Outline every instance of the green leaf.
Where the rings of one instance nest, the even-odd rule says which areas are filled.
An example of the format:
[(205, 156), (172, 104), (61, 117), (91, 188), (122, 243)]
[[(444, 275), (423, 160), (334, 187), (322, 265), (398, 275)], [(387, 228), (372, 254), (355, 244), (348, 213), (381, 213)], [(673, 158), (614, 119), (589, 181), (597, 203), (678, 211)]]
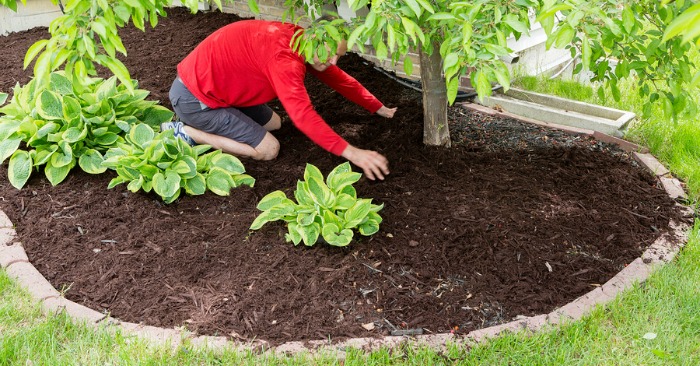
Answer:
[(49, 88), (50, 90), (62, 95), (69, 95), (73, 94), (73, 85), (71, 81), (61, 73), (55, 72), (50, 74), (50, 81)]
[(305, 169), (304, 176), (304, 180), (308, 182), (308, 180), (312, 177), (317, 179), (321, 181), (325, 180), (324, 179), (323, 175), (319, 169), (313, 165), (307, 163)]
[(341, 218), (330, 210), (323, 210), (321, 217), (321, 220), (324, 225), (329, 223), (334, 224), (339, 227), (343, 226), (342, 225)]
[(363, 221), (370, 211), (371, 200), (367, 199), (360, 199), (349, 209), (345, 213), (344, 218), (346, 222), (344, 226), (347, 228), (353, 228), (360, 224)]
[(116, 168), (117, 173), (121, 176), (130, 181), (137, 178), (140, 174), (138, 170), (124, 166), (120, 166)]
[(28, 50), (25, 56), (24, 61), (23, 69), (27, 69), (27, 68), (34, 58), (46, 47), (48, 41), (47, 39), (43, 39), (34, 43)]
[(8, 94), (6, 93), (0, 92), (0, 105), (4, 104), (6, 101), (8, 97)]
[[(490, 82), (484, 73), (480, 70), (475, 72), (474, 80), (475, 82), (475, 88), (480, 98), (482, 98), (485, 96), (490, 96), (492, 91)], [(449, 94), (449, 87), (448, 92)]]
[(7, 158), (13, 155), (18, 148), (23, 138), (17, 137), (10, 139), (5, 139), (0, 142), (0, 164), (4, 162)]
[(79, 165), (82, 170), (90, 174), (100, 174), (106, 171), (107, 168), (102, 166), (102, 163), (104, 160), (103, 156), (97, 151), (93, 149), (87, 149), (84, 153), (80, 155), (78, 162)]
[(63, 132), (63, 140), (71, 144), (82, 140), (87, 136), (87, 128), (83, 127), (85, 128), (80, 129), (76, 127), (72, 127)]
[[(179, 196), (181, 191), (179, 190), (177, 190), (174, 195), (171, 196), (164, 199), (164, 203), (168, 204), (171, 203), (176, 200)], [(148, 182), (144, 182), (143, 189), (148, 192), (149, 191), (148, 186), (147, 187)]]
[(55, 152), (51, 157), (48, 164), (57, 168), (58, 168), (70, 165), (74, 160), (72, 152), (68, 153), (64, 152)]
[(228, 196), (230, 193), (231, 184), (229, 182), (231, 178), (230, 177), (229, 173), (221, 169), (213, 168), (206, 177), (206, 184), (208, 189), (214, 193), (221, 196)]
[(139, 173), (149, 180), (152, 180), (154, 175), (159, 172), (161, 172), (159, 168), (155, 166), (150, 164), (145, 164), (142, 160), (140, 165), (139, 163), (138, 169)]
[(11, 120), (5, 119), (0, 117), (0, 140), (4, 140), (8, 138), (13, 134), (19, 130), (22, 122), (18, 120)]
[(271, 213), (270, 211), (265, 211), (258, 215), (254, 220), (249, 229), (252, 230), (256, 230), (260, 229), (263, 225), (269, 222), (276, 221), (280, 219), (280, 217)]
[(379, 223), (378, 223), (374, 220), (369, 220), (364, 223), (358, 226), (359, 233), (365, 236), (370, 236), (374, 234), (379, 231)]
[(134, 92), (134, 87), (128, 70), (124, 64), (119, 60), (115, 58), (110, 58), (104, 55), (96, 55), (96, 61), (102, 65), (106, 67), (118, 78), (131, 94)]
[(129, 133), (130, 140), (138, 146), (144, 149), (145, 145), (154, 139), (155, 133), (152, 128), (145, 124), (139, 124), (133, 127), (132, 127)]
[(147, 124), (150, 126), (160, 126), (160, 124), (165, 122), (172, 121), (174, 114), (171, 110), (159, 105), (155, 105), (146, 109), (142, 118), (142, 122)]
[(108, 185), (108, 189), (111, 189), (118, 185), (123, 183), (127, 181), (124, 177), (120, 176), (117, 176), (110, 181)]
[(109, 132), (105, 134), (94, 139), (94, 142), (98, 144), (106, 147), (110, 147), (114, 145), (120, 137), (115, 133)]
[(662, 43), (686, 30), (689, 25), (697, 25), (698, 21), (697, 17), (700, 18), (700, 3), (693, 6), (685, 11), (667, 26), (662, 39)]
[[(695, 39), (699, 36), (700, 36), (700, 12), (698, 12), (698, 16), (696, 18), (693, 23), (690, 24), (688, 29), (686, 31), (684, 36), (682, 40), (682, 43), (687, 43)], [(679, 55), (678, 58), (682, 58)]]
[(37, 105), (36, 105), (38, 114), (43, 118), (47, 120), (58, 120), (63, 119), (63, 114), (61, 97), (56, 93), (52, 92), (48, 90), (44, 90), (40, 95), (37, 101)]
[[(459, 85), (459, 77), (456, 76), (449, 80), (447, 87), (447, 95), (448, 101), (451, 105), (454, 101), (458, 93)], [(481, 97), (480, 90), (477, 83), (477, 89), (476, 87), (477, 94), (478, 92)], [(489, 83), (488, 89), (490, 90), (490, 85)]]
[(375, 47), (375, 53), (378, 58), (382, 60), (386, 59), (388, 56), (388, 52), (387, 47), (384, 42), (381, 41), (374, 45)]
[(407, 76), (411, 76), (413, 72), (413, 63), (411, 57), (410, 57), (407, 55), (406, 55), (403, 60), (403, 64), (404, 72), (405, 72)]
[(340, 174), (352, 172), (352, 169), (349, 162), (346, 162), (339, 165), (332, 170), (328, 175), (326, 179), (327, 185), (332, 189), (336, 190), (336, 183)]
[[(50, 162), (45, 165), (44, 172), (47, 178), (53, 186), (55, 186), (62, 182), (66, 178), (68, 174), (75, 164), (73, 159), (71, 159), (71, 163), (59, 167), (55, 166)], [(53, 155), (56, 156), (56, 154)]]
[(296, 220), (299, 225), (304, 226), (311, 225), (316, 217), (317, 213), (313, 211), (309, 213), (299, 213), (297, 216)]
[(302, 238), (298, 230), (298, 226), (295, 222), (292, 222), (288, 223), (288, 232), (285, 236), (286, 241), (292, 241), (296, 247), (302, 240)]
[(15, 188), (20, 189), (25, 185), (28, 180), (31, 173), (32, 165), (32, 160), (30, 155), (27, 151), (20, 150), (15, 151), (10, 159), (8, 166), (8, 179)]
[[(384, 204), (379, 205), (371, 204), (370, 209), (370, 217), (375, 219), (379, 221), (381, 224), (381, 219), (377, 213), (378, 212), (384, 208)], [(372, 215), (373, 213), (375, 214), (377, 215)]]
[[(37, 130), (35, 136), (37, 138), (41, 138), (45, 137), (50, 134), (53, 134), (60, 130), (61, 126), (57, 123), (52, 122), (48, 122)], [(62, 133), (59, 133), (59, 134), (62, 140)]]
[(66, 121), (70, 121), (77, 118), (81, 117), (82, 108), (78, 100), (70, 96), (65, 95), (62, 99), (63, 105), (63, 116)]
[(630, 7), (625, 6), (622, 12), (623, 26), (625, 29), (627, 33), (631, 33), (636, 22), (634, 14)]
[(268, 194), (264, 197), (261, 200), (258, 204), (257, 207), (258, 210), (265, 211), (270, 209), (286, 201), (290, 201), (282, 190), (278, 190)]
[(349, 185), (340, 190), (342, 191), (340, 192), (346, 194), (356, 199), (357, 198), (357, 194), (355, 189), (353, 186)]
[(195, 145), (193, 148), (195, 155), (199, 156), (198, 157), (205, 153), (212, 148), (211, 147), (210, 145), (203, 144), (199, 144), (201, 145)]
[(36, 80), (42, 81), (46, 81), (50, 72), (52, 52), (48, 49), (41, 53), (41, 54), (37, 59), (34, 66), (34, 76)]
[(306, 246), (313, 246), (317, 241), (320, 234), (320, 225), (317, 223), (313, 223), (305, 226), (303, 225), (298, 225), (297, 230)]
[(327, 208), (331, 206), (334, 200), (334, 196), (332, 192), (324, 182), (314, 177), (310, 177), (307, 181), (308, 188), (308, 192), (311, 198), (319, 205)]
[(183, 156), (170, 167), (174, 170), (179, 174), (185, 179), (193, 178), (197, 173), (196, 162), (194, 158), (190, 156)]
[(254, 0), (247, 0), (247, 3), (249, 8), (254, 14), (258, 15), (260, 12), (257, 2)]
[(494, 69), (494, 73), (499, 84), (503, 87), (505, 91), (508, 91), (510, 87), (510, 74), (508, 69), (503, 62), (499, 62)]
[(36, 155), (33, 156), (33, 162), (35, 166), (40, 166), (45, 164), (49, 161), (52, 156), (58, 149), (58, 145), (52, 144), (54, 145), (46, 145), (39, 147), (37, 147), (36, 151)]
[(328, 179), (329, 183), (328, 185), (336, 194), (342, 191), (346, 186), (351, 185), (359, 181), (363, 174), (352, 172), (345, 172), (333, 176)]
[(302, 205), (314, 205), (314, 202), (309, 193), (308, 188), (308, 184), (299, 180), (297, 183), (297, 188), (294, 193), (295, 198), (298, 203)]
[(128, 190), (133, 193), (134, 193), (138, 192), (141, 188), (144, 182), (144, 176), (140, 176), (136, 179), (131, 181), (127, 186), (127, 190)]
[(341, 232), (337, 225), (330, 223), (324, 225), (322, 231), (322, 235), (325, 240), (331, 245), (336, 246), (347, 246), (351, 242), (353, 235), (352, 231), (349, 229), (343, 229)]
[(245, 168), (241, 162), (238, 158), (232, 155), (226, 154), (220, 154), (212, 157), (210, 164), (213, 166), (218, 167), (232, 174), (241, 174), (245, 172)]
[(559, 48), (563, 48), (571, 43), (575, 35), (575, 31), (569, 24), (565, 24), (558, 30), (555, 42), (555, 47)]
[(542, 22), (543, 20), (552, 19), (555, 14), (560, 11), (566, 11), (572, 9), (572, 5), (568, 4), (558, 4), (544, 10), (536, 17), (535, 22)]
[(418, 3), (426, 10), (430, 13), (433, 14), (435, 13), (435, 10), (428, 0), (417, 0)]
[(408, 5), (415, 14), (416, 16), (416, 18), (420, 18), (422, 11), (421, 7), (419, 5), (416, 0), (405, 0), (406, 5)]
[(16, 0), (6, 0), (6, 1), (3, 5), (7, 6), (8, 8), (14, 12), (17, 12), (17, 4)]
[(347, 210), (351, 208), (357, 201), (357, 199), (349, 195), (344, 193), (340, 193), (337, 197), (334, 209), (337, 211), (338, 210)]
[(453, 15), (449, 13), (442, 12), (438, 12), (431, 15), (431, 16), (427, 18), (427, 21), (440, 20), (456, 20), (457, 18)]
[(518, 19), (518, 17), (514, 14), (509, 14), (502, 20), (515, 31), (519, 33), (527, 34), (529, 33), (529, 29), (527, 25), (522, 21)]
[(249, 187), (253, 187), (255, 183), (255, 179), (251, 176), (247, 174), (234, 174), (233, 173), (232, 178), (235, 183), (235, 187), (239, 187), (243, 185), (248, 185)]
[(203, 174), (198, 173), (195, 177), (185, 180), (185, 189), (188, 194), (193, 195), (203, 195), (206, 191), (206, 180)]
[(118, 4), (114, 5), (113, 10), (115, 14), (122, 22), (127, 23), (131, 15), (127, 7), (121, 4)]
[[(348, 49), (353, 49), (357, 40), (364, 31), (366, 29), (364, 25), (360, 25), (352, 31), (349, 37), (348, 36), (347, 45)], [(359, 43), (357, 47), (361, 46)]]
[(93, 136), (97, 137), (102, 136), (109, 132), (109, 127), (101, 127), (97, 128), (93, 127), (91, 130)]
[(170, 171), (166, 171), (165, 174), (159, 172), (154, 175), (152, 180), (153, 184), (153, 190), (159, 195), (164, 198), (170, 197), (174, 195), (180, 188), (181, 178), (177, 173)]

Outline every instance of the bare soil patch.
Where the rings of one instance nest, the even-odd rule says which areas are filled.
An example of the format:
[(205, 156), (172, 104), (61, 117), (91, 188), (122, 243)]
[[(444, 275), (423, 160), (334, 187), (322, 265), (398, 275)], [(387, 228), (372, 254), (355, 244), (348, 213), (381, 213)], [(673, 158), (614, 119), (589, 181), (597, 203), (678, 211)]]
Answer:
[[(385, 204), (380, 232), (371, 238), (360, 237), (347, 248), (294, 246), (284, 240), (285, 227), (280, 223), (269, 224), (257, 233), (247, 229), (258, 213), (255, 207), (262, 196), (279, 188), (291, 194), (308, 161), (326, 173), (344, 161), (318, 148), (291, 125), (277, 102), (271, 103), (287, 120), (277, 135), (282, 147), (278, 160), (271, 162), (243, 161), (249, 173), (258, 180), (254, 188), (235, 189), (228, 198), (209, 194), (184, 198), (165, 206), (155, 195), (129, 193), (123, 186), (107, 190), (112, 173), (93, 176), (76, 170), (56, 188), (37, 172), (21, 192), (7, 182), (6, 163), (0, 171), (0, 206), (13, 222), (33, 264), (70, 299), (123, 320), (165, 327), (183, 326), (203, 334), (227, 335), (239, 339), (263, 339), (271, 342), (387, 335), (392, 330), (422, 328), (426, 333), (456, 331), (460, 333), (508, 321), (517, 316), (546, 313), (605, 283), (666, 230), (670, 218), (679, 216), (673, 204), (652, 175), (639, 167), (620, 149), (597, 141), (451, 107), (450, 123), (454, 145), (451, 149), (427, 147), (422, 144), (422, 101), (419, 94), (388, 79), (355, 54), (341, 59), (341, 67), (359, 80), (387, 105), (400, 108), (392, 121), (369, 115), (311, 77), (306, 84), (317, 109), (340, 134), (357, 146), (378, 150), (390, 159), (391, 173), (385, 182), (375, 183), (364, 179), (356, 184), (358, 195)], [(239, 17), (218, 13), (192, 15), (175, 8), (154, 28), (144, 33), (129, 27), (120, 33), (129, 52), (125, 62), (142, 87), (152, 91), (151, 98), (169, 106), (167, 95), (178, 62), (208, 34)], [(49, 35), (41, 28), (0, 38), (4, 50), (0, 55), (0, 90), (8, 92), (16, 82), (26, 83), (31, 75), (20, 68), (26, 50), (34, 41)], [(370, 332), (361, 326), (370, 322), (376, 326)]]

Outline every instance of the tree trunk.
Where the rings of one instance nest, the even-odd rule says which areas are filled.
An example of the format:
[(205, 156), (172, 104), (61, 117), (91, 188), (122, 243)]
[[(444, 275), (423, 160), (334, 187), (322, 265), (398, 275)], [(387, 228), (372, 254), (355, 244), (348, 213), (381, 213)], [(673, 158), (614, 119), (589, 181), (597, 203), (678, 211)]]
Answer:
[(447, 114), (447, 108), (448, 106), (446, 85), (444, 77), (442, 73), (442, 60), (439, 50), (439, 45), (435, 44), (431, 55), (426, 54), (421, 47), (419, 47), (421, 80), (424, 114), (424, 135), (423, 142), (427, 145), (450, 147), (451, 143), (449, 133)]

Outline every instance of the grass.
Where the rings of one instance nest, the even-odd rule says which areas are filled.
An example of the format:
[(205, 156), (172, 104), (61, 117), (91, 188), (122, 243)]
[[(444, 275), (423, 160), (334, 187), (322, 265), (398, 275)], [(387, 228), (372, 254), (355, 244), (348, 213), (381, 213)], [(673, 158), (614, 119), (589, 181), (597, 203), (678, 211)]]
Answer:
[[(0, 365), (342, 365), (619, 365), (700, 365), (700, 244), (700, 224), (696, 224), (690, 233), (688, 243), (674, 261), (654, 272), (644, 284), (635, 286), (604, 307), (599, 307), (581, 320), (532, 335), (509, 334), (473, 347), (460, 344), (449, 345), (444, 353), (411, 345), (392, 350), (383, 349), (370, 353), (349, 349), (343, 361), (334, 354), (283, 356), (229, 350), (219, 351), (196, 349), (187, 344), (177, 348), (154, 347), (122, 334), (77, 324), (62, 314), (43, 316), (37, 305), (0, 269)], [(671, 122), (664, 120), (656, 110), (651, 119), (637, 121), (629, 130), (628, 138), (644, 144), (679, 177), (687, 183), (691, 202), (697, 203), (700, 193), (700, 124), (692, 118)], [(521, 78), (515, 86), (642, 113), (644, 101), (637, 98), (633, 85), (620, 87), (628, 92), (619, 103), (599, 99), (591, 88), (572, 83), (533, 78)]]

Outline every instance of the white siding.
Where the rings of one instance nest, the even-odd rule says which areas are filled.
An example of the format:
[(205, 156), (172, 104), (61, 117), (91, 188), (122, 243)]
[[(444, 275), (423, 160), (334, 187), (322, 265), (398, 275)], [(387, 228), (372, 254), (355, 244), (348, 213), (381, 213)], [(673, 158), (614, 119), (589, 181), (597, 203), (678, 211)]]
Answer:
[(48, 26), (50, 22), (62, 14), (58, 5), (54, 5), (50, 0), (28, 0), (25, 6), (18, 0), (18, 8), (16, 13), (5, 7), (0, 7), (0, 35), (6, 35), (9, 33), (27, 30), (35, 27), (44, 26)]

